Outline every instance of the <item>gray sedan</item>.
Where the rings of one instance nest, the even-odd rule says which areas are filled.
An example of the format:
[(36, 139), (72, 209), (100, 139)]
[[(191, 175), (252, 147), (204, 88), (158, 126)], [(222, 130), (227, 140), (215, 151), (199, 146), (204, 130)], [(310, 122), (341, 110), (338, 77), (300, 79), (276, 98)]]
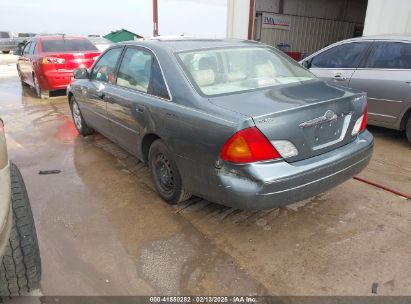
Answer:
[(263, 44), (248, 41), (190, 40), (160, 40), (129, 42), (112, 46), (101, 55), (89, 72), (81, 68), (74, 73), (75, 81), (68, 87), (68, 97), (76, 128), (83, 135), (91, 135), (95, 129), (149, 165), (156, 189), (161, 197), (169, 203), (181, 202), (194, 195), (228, 206), (257, 209), (272, 208), (309, 198), (337, 185), (358, 173), (369, 163), (373, 148), (373, 137), (366, 129), (367, 110), (366, 95), (360, 91), (333, 86), (319, 80), (315, 76), (279, 51)]
[(369, 124), (405, 131), (408, 139), (411, 143), (411, 36), (401, 35), (383, 35), (381, 36), (368, 36), (341, 41), (319, 51), (303, 60), (302, 64), (321, 79), (327, 82), (361, 90), (367, 92), (369, 108)]

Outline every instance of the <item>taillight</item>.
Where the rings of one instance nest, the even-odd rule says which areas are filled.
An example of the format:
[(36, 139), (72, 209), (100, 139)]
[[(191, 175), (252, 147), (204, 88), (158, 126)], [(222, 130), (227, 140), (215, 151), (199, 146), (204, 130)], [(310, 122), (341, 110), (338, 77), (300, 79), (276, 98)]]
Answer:
[(64, 58), (48, 57), (44, 57), (42, 60), (42, 64), (63, 64), (65, 63), (65, 59)]
[(363, 117), (360, 128), (360, 131), (358, 132), (362, 132), (366, 130), (367, 123), (368, 109), (368, 104), (366, 103), (364, 110)]
[(366, 103), (363, 114), (357, 120), (352, 130), (352, 136), (354, 136), (364, 131), (365, 131), (367, 123), (368, 107), (368, 106)]
[(247, 163), (282, 158), (278, 152), (264, 135), (255, 127), (250, 127), (237, 132), (225, 142), (221, 151), (221, 160), (237, 163)]

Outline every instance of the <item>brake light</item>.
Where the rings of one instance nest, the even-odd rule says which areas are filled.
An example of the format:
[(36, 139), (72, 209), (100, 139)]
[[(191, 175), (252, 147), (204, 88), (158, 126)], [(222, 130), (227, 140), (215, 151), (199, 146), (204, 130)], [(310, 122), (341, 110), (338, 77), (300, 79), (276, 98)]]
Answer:
[(247, 163), (282, 158), (278, 152), (264, 135), (255, 127), (251, 127), (239, 131), (229, 138), (223, 146), (220, 156), (222, 160), (237, 163)]
[(63, 64), (65, 63), (65, 59), (64, 58), (48, 57), (44, 57), (42, 60), (42, 64)]
[(357, 120), (352, 130), (352, 136), (354, 136), (364, 131), (365, 131), (367, 123), (368, 107), (368, 106), (366, 103), (363, 114)]
[(368, 104), (366, 103), (364, 110), (363, 117), (360, 128), (359, 132), (361, 133), (361, 132), (365, 131), (367, 124), (368, 108)]

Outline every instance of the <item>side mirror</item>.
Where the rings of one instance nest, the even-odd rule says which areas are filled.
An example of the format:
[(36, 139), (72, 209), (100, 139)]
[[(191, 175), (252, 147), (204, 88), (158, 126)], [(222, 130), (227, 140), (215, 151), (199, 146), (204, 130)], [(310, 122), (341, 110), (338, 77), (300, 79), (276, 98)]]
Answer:
[(74, 70), (73, 74), (74, 78), (75, 79), (87, 79), (89, 78), (89, 74), (87, 70), (87, 69), (84, 68), (81, 68)]
[(301, 61), (303, 62), (301, 63), (303, 67), (306, 67), (304, 68), (309, 69), (311, 67), (311, 63), (312, 59), (308, 59), (310, 60)]

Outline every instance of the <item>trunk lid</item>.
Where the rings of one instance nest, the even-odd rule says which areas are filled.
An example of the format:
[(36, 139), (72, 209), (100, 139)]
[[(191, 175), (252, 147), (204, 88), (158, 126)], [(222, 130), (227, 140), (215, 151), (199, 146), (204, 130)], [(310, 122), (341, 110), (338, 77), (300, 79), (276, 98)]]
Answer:
[(301, 83), (237, 94), (228, 95), (210, 98), (211, 103), (253, 118), (256, 127), (271, 141), (278, 140), (287, 140), (294, 144), (298, 151), (298, 155), (284, 159), (291, 162), (309, 158), (333, 150), (354, 140), (355, 136), (350, 134), (357, 119), (362, 115), (365, 105), (365, 94), (355, 90), (334, 86), (316, 80)]
[(100, 51), (93, 51), (91, 52), (83, 52), (61, 53), (45, 53), (44, 57), (53, 58), (57, 58), (64, 59), (63, 63), (54, 64), (50, 64), (50, 68), (54, 68), (57, 70), (63, 70), (72, 71), (78, 68), (85, 68), (89, 69), (94, 62), (96, 57), (100, 55)]

